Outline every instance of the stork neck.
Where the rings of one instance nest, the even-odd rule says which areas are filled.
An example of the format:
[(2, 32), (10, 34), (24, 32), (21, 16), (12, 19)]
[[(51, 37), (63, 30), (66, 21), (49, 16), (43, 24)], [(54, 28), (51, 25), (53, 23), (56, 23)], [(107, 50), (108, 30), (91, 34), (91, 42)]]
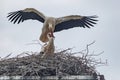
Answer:
[(49, 43), (49, 45), (53, 45), (54, 43), (54, 38), (52, 37), (50, 38), (49, 39), (48, 45)]

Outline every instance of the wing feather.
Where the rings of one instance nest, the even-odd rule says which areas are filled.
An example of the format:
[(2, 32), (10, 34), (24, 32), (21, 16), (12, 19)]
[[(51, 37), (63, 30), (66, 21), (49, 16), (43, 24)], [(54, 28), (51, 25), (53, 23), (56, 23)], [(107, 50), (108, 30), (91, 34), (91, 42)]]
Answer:
[(11, 19), (11, 23), (12, 22), (15, 24), (17, 22), (21, 15), (18, 14), (14, 19), (13, 22)]
[(56, 24), (54, 32), (57, 32), (63, 30), (72, 28), (77, 27), (81, 27), (85, 28), (88, 27), (86, 28), (94, 27), (94, 23), (95, 25), (97, 20), (98, 21), (97, 19), (96, 21), (97, 16), (83, 16), (75, 15), (71, 15), (69, 16), (61, 17), (56, 19)]
[(24, 21), (27, 20), (32, 19), (33, 20), (37, 20), (43, 23), (45, 20), (45, 16), (40, 12), (39, 12), (36, 10), (32, 8), (26, 8), (26, 9), (13, 12), (8, 13), (8, 17), (7, 15), (8, 20), (9, 20), (14, 23), (18, 23), (19, 25), (19, 23)]
[(9, 16), (9, 20), (10, 20), (18, 14), (19, 13), (14, 13)]
[(17, 16), (18, 18), (18, 13), (14, 14), (16, 15), (10, 16), (12, 17), (8, 19), (12, 21), (11, 22), (16, 19)]
[[(85, 20), (84, 25), (89, 28), (91, 27), (87, 24), (87, 21), (86, 22)], [(84, 26), (84, 28), (85, 28), (85, 27)]]
[(10, 12), (10, 14), (9, 12), (7, 17), (9, 17), (15, 14), (14, 12)]
[(88, 21), (86, 21), (86, 25), (87, 24), (90, 26), (94, 27), (94, 25), (93, 25)]
[(22, 20), (22, 16), (20, 16), (18, 21), (18, 25)]

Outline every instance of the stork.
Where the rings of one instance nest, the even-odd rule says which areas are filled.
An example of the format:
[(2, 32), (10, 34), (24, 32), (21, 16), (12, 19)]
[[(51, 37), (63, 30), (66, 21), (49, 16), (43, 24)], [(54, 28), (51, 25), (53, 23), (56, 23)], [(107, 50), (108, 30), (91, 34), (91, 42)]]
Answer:
[(55, 32), (59, 32), (60, 31), (65, 30), (76, 27), (81, 27), (85, 28), (88, 27), (86, 28), (94, 27), (94, 23), (95, 25), (97, 20), (98, 21), (97, 19), (96, 21), (97, 16), (88, 16), (72, 15), (66, 16), (57, 18), (53, 17), (48, 17), (44, 15), (44, 14), (33, 8), (27, 8), (23, 10), (13, 11), (15, 12), (10, 12), (7, 17), (8, 17), (8, 21), (9, 20), (15, 24), (16, 23), (20, 24), (18, 23), (23, 22), (30, 19), (35, 20), (37, 20), (43, 23), (42, 31), (41, 35), (39, 39), (43, 42), (48, 42), (48, 38), (47, 35), (50, 31), (52, 33), (50, 34), (54, 37), (53, 33)]
[(42, 54), (42, 58), (48, 57), (49, 56), (53, 56), (54, 54), (55, 49), (54, 42), (54, 38), (51, 33), (50, 31), (47, 35), (49, 41), (47, 42), (49, 43), (44, 44), (41, 49), (40, 54)]

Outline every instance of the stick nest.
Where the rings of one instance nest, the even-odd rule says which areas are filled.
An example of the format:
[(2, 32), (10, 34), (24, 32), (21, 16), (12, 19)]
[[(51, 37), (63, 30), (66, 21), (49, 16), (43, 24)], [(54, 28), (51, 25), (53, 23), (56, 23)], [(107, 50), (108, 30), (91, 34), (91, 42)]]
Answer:
[[(88, 50), (89, 45), (87, 45), (85, 50), (79, 52), (73, 53), (71, 52), (71, 48), (70, 48), (56, 52), (55, 54), (54, 52), (54, 56), (45, 58), (41, 58), (41, 54), (40, 54), (37, 52), (23, 52), (23, 53), (16, 56), (17, 57), (8, 58), (10, 55), (0, 60), (0, 75), (11, 76), (47, 76), (64, 75), (92, 75), (97, 74), (96, 67), (97, 66), (103, 65), (107, 63), (105, 62), (101, 62), (101, 59), (97, 60), (93, 57), (100, 55), (102, 53), (95, 55), (97, 54), (88, 54), (89, 52), (89, 48)], [(74, 56), (77, 54), (79, 54), (79, 56)], [(22, 56), (23, 55), (25, 56)]]

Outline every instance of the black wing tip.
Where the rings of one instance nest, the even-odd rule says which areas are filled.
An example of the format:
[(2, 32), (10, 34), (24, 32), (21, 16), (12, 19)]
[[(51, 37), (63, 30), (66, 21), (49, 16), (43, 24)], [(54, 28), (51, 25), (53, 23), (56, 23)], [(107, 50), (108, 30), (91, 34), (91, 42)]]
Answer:
[(83, 28), (87, 27), (88, 28), (94, 27), (94, 25), (98, 23), (95, 23), (99, 20), (97, 20), (98, 16), (96, 15), (92, 15), (94, 16), (84, 16), (82, 20), (83, 20), (84, 24)]
[(19, 13), (23, 11), (21, 10), (19, 11), (9, 12), (7, 16), (7, 18), (17, 13)]
[[(12, 22), (13, 24), (19, 24), (21, 21), (18, 20), (20, 18), (20, 14), (22, 12), (22, 10), (19, 11), (10, 12), (10, 13), (8, 13), (7, 18), (8, 18), (8, 21)], [(18, 23), (17, 21), (19, 21)], [(15, 18), (15, 17), (17, 17)], [(16, 19), (16, 18), (18, 18)], [(13, 19), (14, 18), (14, 19)]]
[(97, 20), (98, 16), (96, 15), (92, 15), (94, 16), (87, 16), (87, 18), (92, 20), (93, 21), (99, 21)]
[(98, 18), (98, 16), (97, 15), (93, 15), (91, 16), (86, 16), (84, 17), (93, 18)]

